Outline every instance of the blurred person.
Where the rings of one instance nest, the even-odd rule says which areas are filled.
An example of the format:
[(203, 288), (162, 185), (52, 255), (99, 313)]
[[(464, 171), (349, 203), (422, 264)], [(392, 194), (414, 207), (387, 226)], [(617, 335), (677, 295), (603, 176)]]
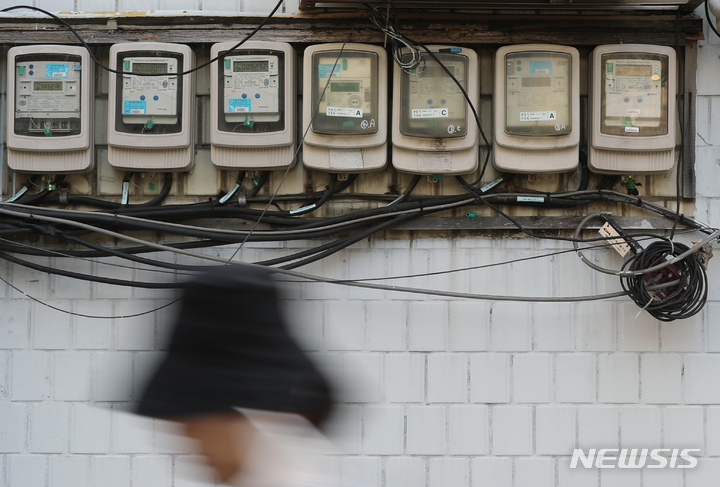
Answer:
[(336, 485), (323, 470), (321, 455), (333, 449), (318, 429), (329, 415), (332, 403), (330, 385), (289, 334), (281, 314), (278, 291), (267, 270), (249, 265), (227, 265), (205, 272), (189, 282), (185, 288), (179, 313), (173, 332), (168, 353), (148, 383), (136, 412), (140, 415), (179, 422), (184, 428), (184, 434), (197, 441), (201, 453), (220, 481), (240, 485), (277, 487), (293, 485)]

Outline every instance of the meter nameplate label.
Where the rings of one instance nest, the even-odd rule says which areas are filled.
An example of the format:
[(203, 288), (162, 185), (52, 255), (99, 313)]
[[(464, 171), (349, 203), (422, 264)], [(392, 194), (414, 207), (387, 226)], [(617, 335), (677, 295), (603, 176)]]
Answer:
[(518, 196), (517, 198), (517, 202), (539, 203), (544, 203), (545, 199), (544, 197), (528, 197)]
[(520, 112), (520, 121), (523, 122), (549, 121), (553, 121), (557, 120), (557, 111), (540, 111), (538, 112)]
[(640, 128), (638, 127), (625, 127), (625, 132), (630, 133), (638, 133), (640, 132)]
[(242, 113), (247, 112), (252, 112), (252, 100), (248, 98), (244, 99), (228, 99), (229, 105), (229, 112), (238, 112)]
[(360, 149), (329, 149), (329, 167), (332, 169), (362, 169), (364, 166), (362, 150)]
[(530, 73), (534, 75), (537, 74), (552, 74), (552, 69), (553, 65), (552, 61), (540, 60), (531, 60), (530, 63)]
[(446, 108), (428, 108), (426, 109), (412, 109), (411, 115), (413, 119), (424, 118), (449, 118), (449, 110)]
[(422, 171), (443, 172), (452, 171), (452, 152), (448, 151), (440, 152), (427, 152), (417, 151), (417, 162), (418, 170)]
[(69, 65), (67, 64), (52, 63), (52, 64), (48, 63), (46, 66), (46, 77), (68, 77)]
[(137, 100), (126, 100), (124, 103), (124, 108), (123, 113), (128, 114), (145, 114), (147, 109), (147, 105), (145, 101)]
[(355, 108), (331, 107), (326, 107), (326, 116), (340, 117), (363, 118), (363, 109)]
[(318, 64), (318, 78), (328, 78), (331, 72), (333, 77), (341, 77), (341, 68), (340, 64)]

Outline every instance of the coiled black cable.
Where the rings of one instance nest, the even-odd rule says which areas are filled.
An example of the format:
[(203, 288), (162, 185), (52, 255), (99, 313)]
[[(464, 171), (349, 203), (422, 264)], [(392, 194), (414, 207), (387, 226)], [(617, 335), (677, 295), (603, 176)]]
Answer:
[[(641, 308), (645, 310), (658, 320), (667, 322), (692, 317), (703, 308), (707, 299), (708, 289), (707, 276), (705, 268), (698, 257), (696, 252), (685, 258), (656, 272), (639, 276), (621, 277), (621, 285), (630, 298)], [(672, 258), (687, 251), (689, 247), (681, 243), (663, 240), (652, 243), (644, 250), (623, 264), (623, 270), (641, 271), (662, 263), (668, 258)]]

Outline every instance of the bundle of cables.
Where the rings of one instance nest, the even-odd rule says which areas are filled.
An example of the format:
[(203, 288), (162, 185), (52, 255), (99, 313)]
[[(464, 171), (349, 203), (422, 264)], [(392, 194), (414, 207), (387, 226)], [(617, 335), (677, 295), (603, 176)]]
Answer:
[(639, 307), (645, 310), (658, 320), (667, 322), (694, 316), (703, 308), (707, 300), (708, 286), (706, 270), (707, 262), (702, 260), (698, 255), (706, 252), (706, 247), (720, 235), (720, 230), (708, 228), (704, 229), (710, 234), (692, 247), (675, 241), (671, 238), (656, 236), (657, 240), (643, 249), (639, 244), (605, 213), (594, 213), (584, 218), (577, 227), (575, 233), (576, 240), (586, 223), (595, 218), (601, 218), (613, 227), (621, 239), (611, 239), (608, 243), (615, 244), (625, 241), (633, 253), (619, 271), (606, 268), (596, 264), (585, 257), (574, 240), (573, 245), (580, 259), (587, 265), (597, 271), (619, 277), (624, 291)]
[[(662, 240), (651, 243), (648, 247), (625, 262), (622, 268), (638, 275), (621, 276), (621, 284), (628, 296), (638, 305), (660, 321), (669, 321), (688, 318), (695, 315), (704, 307), (708, 292), (708, 285), (705, 267), (698, 257), (697, 253), (691, 253), (678, 261), (675, 258), (689, 251), (689, 246), (669, 240)], [(672, 263), (654, 272), (643, 273), (666, 262)]]

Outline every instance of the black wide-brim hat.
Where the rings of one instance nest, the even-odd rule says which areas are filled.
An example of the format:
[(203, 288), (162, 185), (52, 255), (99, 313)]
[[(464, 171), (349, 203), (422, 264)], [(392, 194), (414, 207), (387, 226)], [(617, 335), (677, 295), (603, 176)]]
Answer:
[(304, 414), (320, 420), (326, 416), (332, 404), (329, 384), (289, 334), (283, 321), (279, 303), (279, 293), (267, 270), (249, 265), (226, 265), (202, 274), (187, 284), (167, 356), (149, 382), (137, 410), (137, 414), (168, 419), (225, 411), (231, 408), (247, 408)]

